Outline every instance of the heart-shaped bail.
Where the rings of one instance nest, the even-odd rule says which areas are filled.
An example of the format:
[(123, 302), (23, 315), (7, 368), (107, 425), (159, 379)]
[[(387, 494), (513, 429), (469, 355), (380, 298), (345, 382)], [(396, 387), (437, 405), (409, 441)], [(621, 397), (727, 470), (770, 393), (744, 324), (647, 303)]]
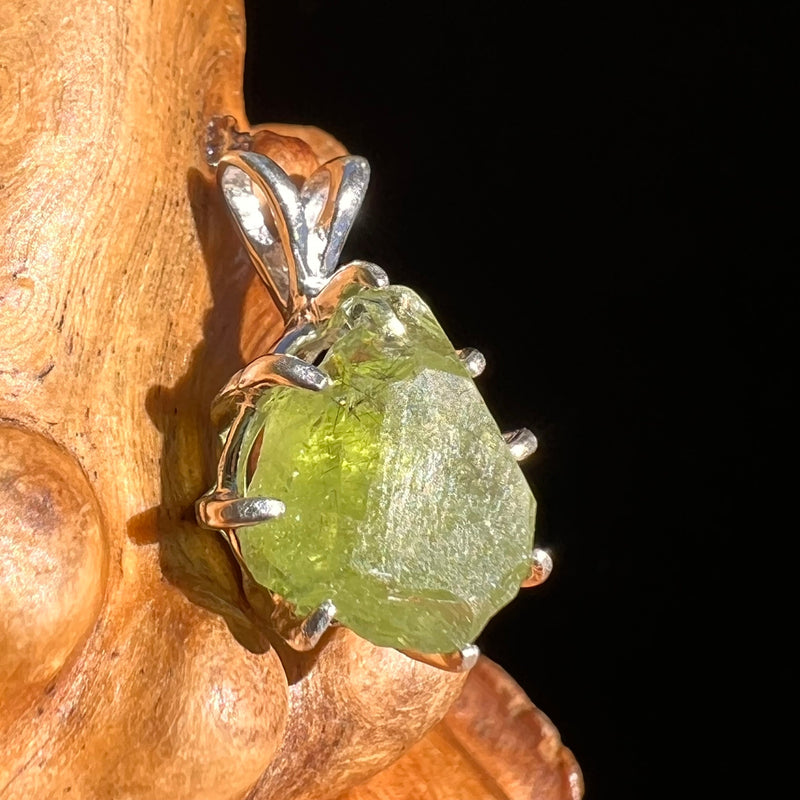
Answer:
[(336, 269), (348, 234), (365, 195), (369, 179), (369, 165), (365, 159), (357, 156), (343, 156), (325, 163), (310, 176), (299, 191), (288, 175), (271, 159), (262, 154), (244, 151), (226, 153), (220, 161), (217, 173), (219, 185), (228, 209), (256, 270), (266, 285), (288, 324), (296, 320), (320, 292)]

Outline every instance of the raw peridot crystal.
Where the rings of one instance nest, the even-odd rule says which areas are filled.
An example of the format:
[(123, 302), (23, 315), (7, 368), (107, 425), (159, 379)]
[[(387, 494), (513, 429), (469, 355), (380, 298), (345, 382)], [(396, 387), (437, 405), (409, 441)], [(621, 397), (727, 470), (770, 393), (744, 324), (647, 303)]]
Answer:
[(345, 298), (328, 323), (315, 333), (317, 347), (329, 347), (320, 367), (332, 378), (332, 386), (321, 391), (282, 387), (269, 390), (258, 400), (256, 416), (246, 431), (239, 472), (244, 477), (249, 453), (262, 433), (260, 454), (249, 484), (239, 487), (243, 496), (272, 496), (285, 501), (285, 516), (238, 531), (243, 559), (255, 579), (295, 605), (301, 616), (329, 598), (335, 603), (337, 620), (376, 644), (433, 653), (456, 651), (474, 640), (491, 616), (515, 596), (530, 567), (536, 501), (475, 385), (428, 307), (408, 288), (395, 286), (359, 291)]

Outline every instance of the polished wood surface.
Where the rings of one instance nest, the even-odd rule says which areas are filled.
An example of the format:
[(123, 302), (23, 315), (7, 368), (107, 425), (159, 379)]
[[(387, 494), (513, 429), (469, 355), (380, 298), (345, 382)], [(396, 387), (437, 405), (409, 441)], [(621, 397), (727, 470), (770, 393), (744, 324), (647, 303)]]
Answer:
[(443, 720), (396, 762), (363, 785), (343, 795), (340, 800), (503, 800), (579, 800), (583, 793), (582, 775), (573, 754), (562, 743), (553, 723), (534, 706), (510, 676), (488, 659), (482, 656), (471, 672), (464, 689)]

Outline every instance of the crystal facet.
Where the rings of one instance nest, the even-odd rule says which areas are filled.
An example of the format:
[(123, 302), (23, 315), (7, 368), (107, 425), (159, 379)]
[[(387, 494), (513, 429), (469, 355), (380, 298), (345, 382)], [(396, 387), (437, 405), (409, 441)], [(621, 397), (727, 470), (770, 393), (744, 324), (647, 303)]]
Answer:
[(301, 616), (328, 599), (335, 603), (337, 620), (376, 644), (433, 653), (457, 650), (473, 641), (493, 614), (512, 599), (529, 573), (536, 503), (526, 481), (467, 370), (426, 304), (407, 287), (394, 286), (359, 290), (345, 297), (330, 319), (308, 339), (294, 345), (295, 352), (325, 354), (320, 366), (333, 382), (320, 392), (284, 386), (271, 389), (258, 399), (255, 417), (246, 431), (238, 473), (241, 496), (279, 497), (286, 505), (284, 517), (237, 531), (243, 560), (255, 579), (293, 604)]

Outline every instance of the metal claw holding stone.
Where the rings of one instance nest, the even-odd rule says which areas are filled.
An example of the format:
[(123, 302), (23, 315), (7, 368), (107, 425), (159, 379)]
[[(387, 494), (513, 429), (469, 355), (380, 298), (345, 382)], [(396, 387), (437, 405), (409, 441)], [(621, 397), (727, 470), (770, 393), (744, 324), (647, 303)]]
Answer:
[(474, 666), (480, 655), (480, 651), (476, 644), (471, 644), (459, 650), (448, 653), (434, 654), (428, 654), (410, 650), (402, 650), (403, 653), (413, 659), (449, 672), (466, 672)]
[(237, 372), (219, 392), (211, 412), (222, 445), (215, 486), (196, 503), (200, 523), (224, 533), (247, 575), (272, 595), (274, 609), (268, 613), (270, 627), (296, 650), (313, 649), (328, 626), (341, 623), (376, 645), (396, 648), (412, 658), (443, 670), (468, 671), (480, 655), (474, 641), (489, 619), (519, 591), (519, 576), (530, 570), (536, 503), (517, 461), (535, 450), (535, 438), (525, 428), (502, 437), (472, 378), (481, 374), (486, 360), (474, 347), (455, 351), (427, 305), (411, 289), (390, 285), (383, 269), (364, 260), (336, 266), (368, 185), (369, 167), (365, 159), (349, 155), (324, 164), (298, 188), (273, 160), (256, 152), (229, 152), (219, 160), (217, 182), (244, 247), (284, 318), (284, 330), (264, 354)]
[(217, 396), (212, 406), (212, 420), (216, 420), (223, 445), (218, 466), (217, 483), (196, 502), (196, 515), (202, 527), (218, 530), (230, 530), (266, 522), (282, 515), (286, 509), (283, 502), (276, 498), (257, 496), (241, 496), (240, 457), (246, 429), (254, 414), (257, 398), (268, 388), (278, 386), (290, 386), (318, 391), (330, 382), (327, 376), (316, 367), (292, 356), (282, 355), (268, 355), (257, 359), (235, 374)]
[(457, 351), (458, 356), (466, 368), (471, 377), (478, 377), (484, 371), (486, 364), (485, 356), (478, 350), (468, 346)]
[(309, 651), (316, 646), (327, 629), (333, 624), (337, 609), (331, 600), (326, 600), (298, 622), (284, 623), (273, 618), (273, 626), (287, 644), (295, 650), (302, 652)]
[(225, 493), (214, 490), (200, 498), (196, 505), (196, 514), (203, 527), (216, 530), (228, 530), (266, 522), (282, 515), (286, 511), (282, 501), (273, 498), (261, 497), (249, 497), (245, 498), (225, 495)]
[(528, 588), (540, 585), (548, 578), (552, 571), (553, 567), (553, 560), (551, 555), (545, 550), (536, 547), (531, 554), (531, 563), (529, 576), (522, 582), (521, 587)]
[(538, 448), (538, 441), (536, 436), (527, 428), (521, 428), (503, 434), (511, 452), (518, 461), (522, 461), (534, 454)]

